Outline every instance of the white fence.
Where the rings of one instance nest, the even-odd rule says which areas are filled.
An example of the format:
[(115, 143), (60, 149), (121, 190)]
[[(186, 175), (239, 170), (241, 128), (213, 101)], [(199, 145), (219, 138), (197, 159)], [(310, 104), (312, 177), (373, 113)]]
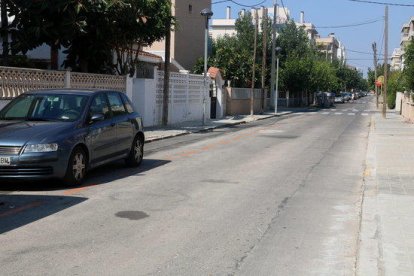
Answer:
[[(56, 71), (18, 68), (4, 67), (0, 67), (0, 109), (4, 107), (10, 100), (29, 90), (44, 89), (53, 88), (108, 89), (126, 92), (143, 118), (145, 126), (151, 126), (160, 125), (162, 121), (163, 89), (164, 72), (155, 70), (153, 79), (147, 79), (129, 78), (121, 76), (81, 73), (66, 71)], [(203, 101), (205, 98), (205, 114), (206, 118), (210, 118), (210, 98), (205, 90), (204, 83), (204, 77), (201, 75), (196, 75), (180, 73), (170, 73), (169, 101), (169, 109), (168, 120), (169, 124), (174, 124), (186, 121), (197, 120), (202, 120), (203, 114)], [(207, 88), (211, 80), (208, 78)]]
[(95, 88), (104, 89), (111, 89), (121, 91), (126, 91), (126, 77), (122, 76), (95, 74), (83, 73), (78, 73), (67, 71), (60, 71), (44, 70), (20, 68), (6, 67), (0, 67), (0, 100), (5, 100), (12, 99), (27, 91), (32, 90), (56, 88), (76, 88), (91, 89)]
[[(196, 75), (180, 73), (171, 73), (170, 77), (169, 98), (169, 109), (168, 120), (169, 124), (174, 124), (186, 121), (198, 120), (202, 120), (203, 112), (203, 100), (205, 97), (205, 114), (206, 118), (210, 118), (210, 98), (205, 91), (204, 82), (204, 77), (200, 75)], [(154, 79), (129, 79), (127, 83), (127, 95), (131, 98), (137, 109), (143, 117), (145, 126), (151, 126), (160, 125), (162, 121), (163, 93), (164, 72), (156, 70), (154, 75)]]

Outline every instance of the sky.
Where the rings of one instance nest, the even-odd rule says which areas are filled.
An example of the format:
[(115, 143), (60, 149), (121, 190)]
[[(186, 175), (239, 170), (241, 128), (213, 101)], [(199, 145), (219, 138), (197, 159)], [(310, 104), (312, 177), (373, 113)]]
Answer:
[[(305, 22), (313, 23), (316, 27), (321, 37), (325, 37), (330, 33), (335, 33), (336, 37), (341, 40), (347, 50), (348, 64), (361, 69), (366, 73), (369, 68), (373, 68), (373, 56), (372, 43), (376, 41), (378, 50), (383, 54), (384, 50), (384, 24), (385, 6), (371, 3), (364, 3), (347, 0), (283, 0), (284, 6), (290, 10), (290, 15), (295, 21), (299, 21), (301, 11), (305, 12)], [(401, 29), (403, 24), (409, 22), (411, 16), (414, 16), (414, 7), (389, 6), (389, 58), (394, 50), (392, 49), (399, 47), (401, 36)], [(244, 8), (249, 9), (240, 5), (248, 5), (271, 7), (274, 0), (236, 0), (223, 2), (223, 0), (212, 0), (212, 9), (214, 13), (213, 19), (225, 18), (226, 6), (232, 6), (232, 18), (236, 18), (238, 11)], [(405, 4), (414, 5), (414, 0), (371, 0), (374, 2), (384, 2), (396, 4)], [(330, 28), (345, 25), (354, 25), (359, 23), (376, 21), (375, 20), (379, 21), (371, 24), (356, 26), (345, 28)], [(277, 0), (278, 3), (281, 7), (281, 0)], [(323, 27), (330, 27), (328, 28), (318, 28), (318, 26)], [(352, 51), (363, 52), (365, 53), (357, 53)]]

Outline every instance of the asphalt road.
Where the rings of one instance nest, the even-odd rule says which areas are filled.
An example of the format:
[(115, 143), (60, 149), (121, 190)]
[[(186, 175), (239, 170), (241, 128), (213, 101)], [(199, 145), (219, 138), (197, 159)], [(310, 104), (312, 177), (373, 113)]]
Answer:
[(124, 168), (122, 163), (113, 164), (91, 172), (85, 186), (69, 190), (53, 182), (0, 183), (0, 266), (2, 275), (274, 275), (349, 275), (354, 273), (357, 253), (364, 171), (370, 120), (370, 96), (353, 103), (341, 104), (335, 108), (293, 114), (283, 118), (274, 118), (211, 132), (188, 135), (147, 144), (145, 160), (139, 169)]

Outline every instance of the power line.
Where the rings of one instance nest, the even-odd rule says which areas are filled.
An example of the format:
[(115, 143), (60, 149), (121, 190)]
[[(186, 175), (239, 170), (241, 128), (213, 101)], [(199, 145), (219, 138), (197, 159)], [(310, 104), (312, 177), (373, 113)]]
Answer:
[(212, 5), (221, 3), (230, 2), (236, 5), (243, 7), (250, 8), (254, 8), (263, 4), (267, 1), (265, 0), (264, 0), (260, 2), (253, 5), (247, 5), (236, 2), (238, 1), (232, 0), (220, 0), (222, 1), (217, 1), (212, 3)]
[(281, 0), (281, 2), (283, 9), (284, 12), (288, 21), (290, 20), (290, 18), (287, 8), (285, 8), (284, 2), (285, 1)]
[(366, 21), (358, 23), (355, 23), (346, 25), (328, 26), (316, 26), (316, 28), (321, 29), (325, 28), (325, 29), (342, 28), (353, 27), (365, 25), (372, 24), (380, 21), (384, 21), (383, 20), (382, 16), (380, 19), (373, 19)]
[(353, 2), (366, 3), (370, 4), (385, 5), (393, 6), (406, 7), (414, 7), (414, 4), (405, 4), (399, 3), (381, 2), (377, 1), (363, 0), (347, 0)]

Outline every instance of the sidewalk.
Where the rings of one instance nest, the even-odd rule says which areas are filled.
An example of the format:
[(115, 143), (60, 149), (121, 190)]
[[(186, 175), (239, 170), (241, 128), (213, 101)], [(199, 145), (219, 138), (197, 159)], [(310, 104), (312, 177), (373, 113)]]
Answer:
[(247, 123), (254, 121), (266, 119), (274, 117), (278, 117), (290, 114), (293, 111), (284, 111), (276, 114), (272, 113), (266, 113), (262, 115), (256, 115), (252, 116), (248, 115), (242, 115), (231, 117), (227, 117), (223, 119), (212, 119), (208, 120), (204, 126), (201, 121), (192, 121), (165, 127), (149, 127), (144, 129), (146, 138), (145, 141), (146, 143), (178, 136), (194, 133), (213, 130), (213, 129), (227, 127), (240, 124)]
[(414, 161), (414, 124), (405, 123), (402, 117), (390, 111), (384, 120), (379, 113), (373, 116), (371, 122), (371, 129), (368, 141), (367, 163), (365, 173), (365, 187), (362, 208), (362, 214), (359, 257), (357, 261), (357, 275), (414, 275)]

